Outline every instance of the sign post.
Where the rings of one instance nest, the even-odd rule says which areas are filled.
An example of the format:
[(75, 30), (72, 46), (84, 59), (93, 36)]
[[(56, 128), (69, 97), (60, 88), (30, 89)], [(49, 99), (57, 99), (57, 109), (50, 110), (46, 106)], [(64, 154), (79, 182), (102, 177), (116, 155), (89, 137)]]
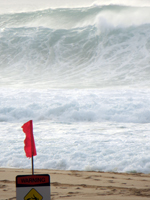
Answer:
[(18, 175), (16, 178), (16, 200), (50, 200), (50, 176), (47, 174), (38, 174), (36, 175)]

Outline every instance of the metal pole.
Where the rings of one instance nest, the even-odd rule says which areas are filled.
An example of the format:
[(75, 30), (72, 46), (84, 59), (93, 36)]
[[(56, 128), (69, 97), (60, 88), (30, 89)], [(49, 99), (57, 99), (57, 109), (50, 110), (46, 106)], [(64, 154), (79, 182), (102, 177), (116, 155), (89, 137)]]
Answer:
[(31, 159), (32, 167), (32, 175), (34, 175), (34, 167), (33, 154), (33, 123), (31, 119), (30, 122), (30, 126), (31, 130), (30, 128), (31, 132), (31, 149), (32, 155)]
[(33, 154), (31, 159), (32, 165), (32, 175), (34, 175), (34, 165), (33, 158)]

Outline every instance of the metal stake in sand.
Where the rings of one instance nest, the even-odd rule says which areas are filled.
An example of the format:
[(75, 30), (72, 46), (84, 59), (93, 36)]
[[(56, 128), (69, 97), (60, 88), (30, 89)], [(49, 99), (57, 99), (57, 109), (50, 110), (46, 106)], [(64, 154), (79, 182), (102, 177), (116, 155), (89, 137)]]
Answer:
[(34, 175), (34, 166), (33, 155), (32, 156), (31, 160), (32, 164), (31, 163), (32, 166), (32, 175)]
[(33, 133), (33, 124), (31, 119), (30, 121), (27, 122), (22, 126), (23, 130), (24, 134), (25, 132), (26, 137), (24, 141), (25, 146), (24, 147), (25, 152), (27, 157), (30, 158), (31, 158), (32, 171), (32, 175), (34, 175), (34, 165), (33, 156), (36, 156), (37, 154), (35, 144)]

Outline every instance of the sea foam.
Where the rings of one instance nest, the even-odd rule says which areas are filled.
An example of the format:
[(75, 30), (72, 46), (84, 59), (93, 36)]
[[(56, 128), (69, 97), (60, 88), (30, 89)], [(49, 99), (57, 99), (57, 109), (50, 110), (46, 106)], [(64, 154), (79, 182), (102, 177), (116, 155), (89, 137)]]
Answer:
[(8, 167), (31, 168), (31, 161), (25, 157), (24, 148), (24, 140), (25, 136), (20, 126), (29, 120), (33, 120), (33, 129), (37, 151), (37, 155), (34, 159), (36, 168), (42, 168), (72, 170), (87, 170), (125, 172), (137, 172), (150, 173), (149, 149), (150, 93), (150, 85), (149, 76), (150, 72), (149, 61), (150, 42), (149, 12), (150, 6), (148, 1), (132, 1), (120, 2), (113, 0), (109, 1), (86, 1), (74, 2), (65, 0), (66, 4), (52, 2), (43, 0), (42, 5), (38, 2), (19, 1), (14, 9), (13, 2), (8, 2), (1, 3), (0, 20), (0, 135), (0, 167)]

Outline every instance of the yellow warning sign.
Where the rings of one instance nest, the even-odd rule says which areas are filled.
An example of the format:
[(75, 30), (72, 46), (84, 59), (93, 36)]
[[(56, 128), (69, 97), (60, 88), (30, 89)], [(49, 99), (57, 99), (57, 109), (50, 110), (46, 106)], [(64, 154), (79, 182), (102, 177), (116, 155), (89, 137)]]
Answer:
[(43, 198), (33, 187), (24, 198), (24, 200), (42, 200)]

